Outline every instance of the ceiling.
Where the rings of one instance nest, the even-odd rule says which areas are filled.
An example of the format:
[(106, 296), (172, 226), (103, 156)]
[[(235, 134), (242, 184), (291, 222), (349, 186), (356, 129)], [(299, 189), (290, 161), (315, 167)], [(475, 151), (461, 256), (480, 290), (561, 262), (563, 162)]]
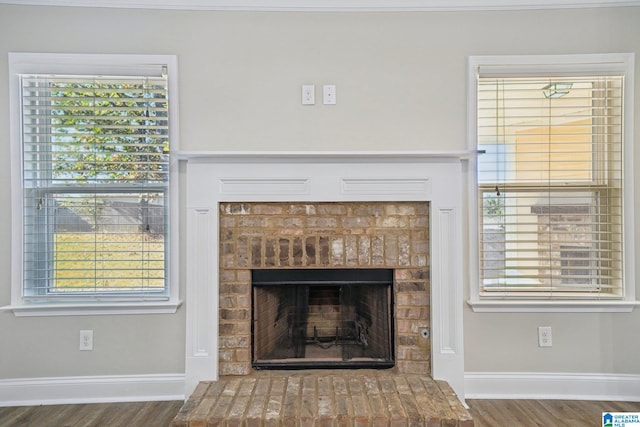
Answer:
[(9, 4), (39, 6), (109, 7), (114, 8), (137, 8), (183, 10), (291, 11), (456, 11), (499, 10), (555, 9), (640, 6), (640, 0), (93, 0), (0, 0), (0, 4)]

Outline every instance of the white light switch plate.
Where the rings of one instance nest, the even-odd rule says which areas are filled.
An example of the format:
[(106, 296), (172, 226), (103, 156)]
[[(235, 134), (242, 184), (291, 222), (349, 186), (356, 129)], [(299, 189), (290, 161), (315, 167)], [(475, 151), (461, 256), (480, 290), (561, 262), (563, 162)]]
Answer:
[(323, 103), (326, 105), (332, 105), (336, 104), (336, 86), (334, 85), (324, 85), (323, 88)]
[(302, 104), (305, 105), (314, 105), (315, 103), (315, 85), (302, 85)]

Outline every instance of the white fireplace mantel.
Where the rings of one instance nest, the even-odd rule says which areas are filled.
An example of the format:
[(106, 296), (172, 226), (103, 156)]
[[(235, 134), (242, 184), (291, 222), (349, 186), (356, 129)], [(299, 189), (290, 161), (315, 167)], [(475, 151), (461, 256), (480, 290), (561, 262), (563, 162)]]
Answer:
[(179, 160), (187, 161), (186, 170), (186, 357), (185, 362), (186, 396), (190, 395), (200, 381), (218, 379), (218, 203), (223, 202), (261, 202), (382, 201), (430, 201), (430, 213), (432, 377), (448, 381), (460, 398), (464, 400), (464, 382), (462, 262), (463, 256), (462, 235), (462, 161), (474, 154), (466, 151), (450, 152), (214, 152), (175, 153)]

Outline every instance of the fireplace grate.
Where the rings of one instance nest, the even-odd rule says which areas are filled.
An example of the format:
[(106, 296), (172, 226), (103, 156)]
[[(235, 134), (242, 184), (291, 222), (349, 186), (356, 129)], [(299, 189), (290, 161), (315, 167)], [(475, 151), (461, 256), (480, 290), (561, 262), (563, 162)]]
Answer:
[(252, 366), (257, 369), (285, 369), (345, 367), (389, 368), (395, 365), (393, 351), (393, 269), (268, 269), (252, 271), (253, 304), (252, 317)]

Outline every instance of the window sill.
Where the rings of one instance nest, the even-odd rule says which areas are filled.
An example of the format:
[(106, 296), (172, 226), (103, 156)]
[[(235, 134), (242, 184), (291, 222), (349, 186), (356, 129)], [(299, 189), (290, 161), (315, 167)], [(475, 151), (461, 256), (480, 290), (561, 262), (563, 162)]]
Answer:
[(516, 312), (520, 313), (529, 312), (553, 312), (564, 313), (580, 312), (585, 313), (594, 312), (632, 312), (636, 306), (640, 306), (640, 301), (608, 301), (604, 300), (592, 301), (576, 301), (556, 300), (548, 301), (516, 300), (469, 300), (467, 302), (474, 312)]
[(16, 317), (41, 316), (68, 316), (91, 315), (121, 315), (144, 314), (174, 314), (183, 301), (162, 301), (160, 302), (104, 302), (92, 304), (77, 304), (61, 303), (12, 305), (0, 307), (0, 311), (12, 311)]

